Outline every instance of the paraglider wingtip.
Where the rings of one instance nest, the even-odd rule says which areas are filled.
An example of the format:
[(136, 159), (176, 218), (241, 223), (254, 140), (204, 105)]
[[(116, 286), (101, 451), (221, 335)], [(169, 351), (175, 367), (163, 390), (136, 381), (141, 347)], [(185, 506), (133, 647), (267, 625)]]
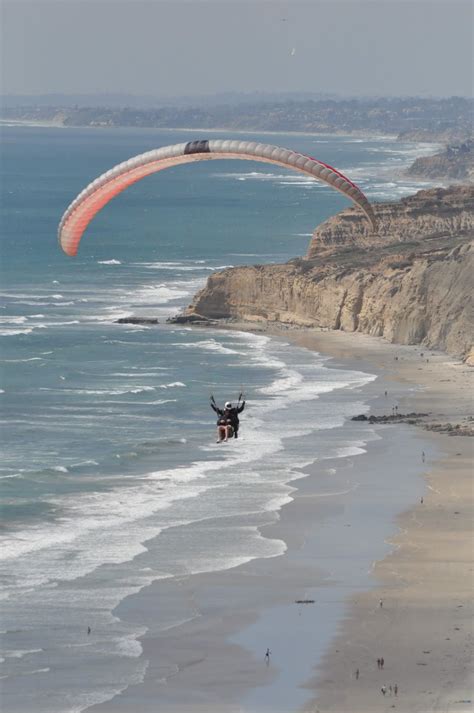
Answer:
[(64, 253), (69, 257), (74, 257), (77, 255), (78, 249), (77, 247), (73, 248), (67, 248), (61, 245), (61, 247)]

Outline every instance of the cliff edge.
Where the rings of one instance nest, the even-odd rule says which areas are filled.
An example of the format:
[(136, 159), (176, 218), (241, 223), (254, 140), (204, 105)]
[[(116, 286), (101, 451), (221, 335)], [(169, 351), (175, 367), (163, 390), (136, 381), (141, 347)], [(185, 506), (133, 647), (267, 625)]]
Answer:
[(474, 141), (471, 139), (457, 145), (447, 147), (442, 151), (431, 156), (418, 157), (406, 172), (407, 176), (432, 179), (443, 178), (474, 182)]
[(472, 345), (473, 324), (471, 295), (474, 270), (473, 250), (474, 224), (474, 186), (463, 186), (421, 191), (396, 203), (374, 204), (380, 228), (377, 235), (371, 234), (366, 221), (357, 209), (349, 208), (326, 221), (314, 232), (306, 257), (294, 259), (283, 265), (261, 265), (226, 269), (209, 277), (206, 287), (198, 293), (182, 318), (236, 319), (250, 321), (277, 321), (291, 325), (324, 327), (337, 330), (356, 331), (383, 337), (393, 343), (420, 344), (466, 358)]

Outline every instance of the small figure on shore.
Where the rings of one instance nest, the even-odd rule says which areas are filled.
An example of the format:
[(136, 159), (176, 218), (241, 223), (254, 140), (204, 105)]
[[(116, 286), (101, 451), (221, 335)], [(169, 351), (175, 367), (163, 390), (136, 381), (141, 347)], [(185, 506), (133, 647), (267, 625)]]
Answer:
[(87, 633), (89, 636), (91, 632), (91, 628), (89, 625), (87, 629)]
[(425, 453), (426, 452), (422, 451), (422, 461), (424, 464), (425, 460)]
[(379, 657), (377, 660), (377, 666), (379, 670), (381, 667), (381, 660)]
[(265, 661), (267, 665), (269, 664), (271, 652), (269, 648), (267, 648), (265, 655)]
[(384, 684), (381, 688), (381, 692), (385, 697), (386, 693), (387, 690), (385, 685)]
[(384, 667), (384, 660), (383, 656), (380, 660), (380, 668), (383, 669)]
[(398, 405), (395, 406), (395, 411), (398, 416)]
[(355, 672), (355, 677), (357, 681), (359, 679), (360, 671), (359, 673), (359, 668), (357, 668)]
[(379, 602), (379, 608), (383, 608), (383, 599), (380, 599)]
[(386, 389), (384, 393), (385, 397), (389, 396), (388, 395), (388, 391)]
[(398, 686), (396, 683), (394, 686), (394, 695), (397, 696), (398, 694)]
[(420, 500), (420, 504), (423, 504), (424, 501), (423, 496), (422, 496)]
[(390, 685), (389, 688), (389, 695), (392, 696), (392, 685)]

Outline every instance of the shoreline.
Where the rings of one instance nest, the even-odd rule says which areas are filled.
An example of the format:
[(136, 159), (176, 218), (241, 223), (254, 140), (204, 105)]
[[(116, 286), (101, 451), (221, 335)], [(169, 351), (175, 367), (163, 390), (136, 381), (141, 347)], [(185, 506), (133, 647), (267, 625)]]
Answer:
[[(383, 140), (388, 139), (397, 140), (399, 135), (390, 133), (385, 134), (380, 132), (374, 133), (369, 130), (355, 130), (351, 132), (343, 131), (316, 132), (284, 130), (235, 129), (222, 127), (205, 128), (201, 127), (166, 127), (114, 125), (110, 126), (92, 125), (67, 125), (57, 121), (49, 120), (6, 119), (0, 119), (0, 126), (14, 126), (22, 127), (78, 129), (128, 129), (170, 132), (216, 132), (220, 133), (229, 132), (245, 135), (284, 135), (288, 134), (306, 136), (322, 136), (355, 137), (363, 139)], [(442, 144), (439, 140), (417, 141), (407, 141), (407, 143), (417, 143)]]
[[(140, 601), (148, 609), (156, 599), (168, 608), (176, 595), (192, 598), (200, 616), (168, 633), (149, 631), (142, 640), (144, 655), (150, 662), (144, 682), (125, 691), (110, 701), (91, 707), (95, 711), (151, 711), (157, 699), (164, 705), (163, 711), (203, 711), (222, 712), (271, 710), (275, 713), (300, 710), (363, 713), (393, 704), (394, 699), (381, 700), (376, 669), (374, 683), (357, 689), (366, 693), (359, 705), (353, 690), (353, 662), (348, 646), (347, 626), (362, 626), (358, 645), (370, 649), (369, 643), (362, 643), (372, 611), (365, 602), (379, 601), (378, 586), (382, 586), (387, 602), (383, 616), (388, 612), (388, 592), (394, 586), (385, 581), (378, 585), (384, 565), (397, 552), (405, 552), (398, 540), (401, 525), (410, 533), (410, 523), (401, 522), (405, 515), (398, 515), (389, 541), (377, 543), (382, 547), (370, 573), (364, 571), (363, 585), (357, 587), (358, 594), (326, 605), (339, 622), (337, 635), (333, 630), (321, 631), (320, 611), (309, 606), (298, 613), (299, 619), (294, 620), (295, 587), (306, 596), (311, 587), (324, 592), (324, 578), (310, 551), (303, 556), (304, 545), (314, 540), (315, 506), (319, 527), (324, 521), (327, 507), (338, 510), (337, 498), (321, 499), (315, 490), (317, 468), (312, 467), (291, 485), (296, 488), (293, 500), (281, 509), (277, 521), (262, 528), (262, 534), (286, 541), (289, 550), (281, 557), (255, 560), (230, 570), (202, 574), (182, 579), (177, 589), (169, 582), (157, 582), (119, 606), (119, 615), (143, 622)], [(362, 370), (370, 364), (393, 392), (398, 392), (400, 404), (415, 401), (423, 394), (411, 392), (417, 383), (427, 381), (419, 378), (419, 348), (387, 344), (378, 339), (361, 335), (337, 334), (312, 330), (282, 330), (271, 328), (263, 332), (333, 357), (334, 366)], [(443, 440), (467, 443), (470, 439), (430, 433), (406, 425), (378, 426), (392, 452), (393, 459), (413, 441), (411, 466), (414, 473), (427, 469), (416, 457), (424, 447), (427, 453), (444, 451)], [(380, 470), (385, 456), (376, 445), (369, 444), (364, 462), (361, 456), (337, 459), (336, 467)], [(263, 665), (260, 649), (276, 625), (281, 628), (286, 637), (285, 654), (277, 644), (274, 667)], [(407, 699), (408, 681), (400, 673), (396, 682), (401, 689), (396, 704), (399, 711), (429, 711), (425, 708), (401, 706)], [(298, 626), (304, 620), (318, 626), (317, 641), (306, 641)], [(179, 661), (174, 681), (166, 678), (166, 690), (160, 684), (160, 672), (169, 671)], [(381, 407), (379, 378), (369, 401)], [(237, 591), (239, 607), (230, 615), (226, 601), (233, 599)], [(441, 365), (456, 361), (438, 353), (435, 357)], [(255, 331), (255, 325), (231, 325), (232, 329)], [(206, 704), (194, 696), (201, 688), (207, 692)], [(348, 652), (341, 662), (339, 651), (341, 637)], [(394, 354), (400, 354), (400, 361), (394, 364)], [(279, 709), (286, 697), (288, 705)], [(430, 369), (441, 367), (431, 362)], [(463, 406), (456, 415), (462, 417)], [(400, 510), (407, 511), (408, 502)]]
[[(425, 431), (424, 436), (438, 448), (440, 454), (429, 466), (424, 476), (427, 491), (417, 505), (399, 514), (397, 520), (398, 534), (390, 538), (391, 553), (374, 564), (373, 573), (378, 583), (375, 589), (353, 597), (339, 631), (307, 686), (313, 693), (313, 701), (303, 709), (308, 713), (366, 713), (394, 709), (406, 713), (440, 711), (472, 711), (474, 684), (472, 674), (473, 570), (472, 553), (473, 491), (471, 486), (473, 441), (468, 437)], [(355, 340), (343, 333), (333, 333), (309, 337), (317, 351), (346, 354), (348, 349), (359, 358), (368, 358), (386, 369), (390, 368), (390, 359), (398, 358), (392, 368), (394, 378), (417, 385), (417, 390), (401, 399), (401, 410), (427, 411), (432, 414), (432, 423), (450, 422), (464, 424), (472, 406), (472, 372), (469, 367), (442, 353), (415, 347), (385, 344), (378, 339), (362, 336)], [(420, 350), (431, 360), (420, 359), (418, 366), (409, 359)], [(384, 656), (384, 669), (378, 671), (376, 660), (379, 655)], [(300, 344), (309, 338), (301, 334), (294, 340)]]

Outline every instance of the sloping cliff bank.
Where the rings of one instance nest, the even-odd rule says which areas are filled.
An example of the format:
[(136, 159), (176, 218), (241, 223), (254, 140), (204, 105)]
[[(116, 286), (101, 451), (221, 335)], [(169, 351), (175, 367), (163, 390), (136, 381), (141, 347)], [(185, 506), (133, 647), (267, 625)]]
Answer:
[(283, 265), (260, 265), (227, 269), (211, 276), (183, 316), (191, 321), (199, 317), (211, 319), (235, 319), (251, 321), (272, 321), (301, 326), (318, 326), (336, 330), (357, 331), (382, 337), (394, 343), (423, 345), (444, 350), (453, 355), (467, 357), (472, 345), (473, 324), (471, 298), (474, 269), (472, 240), (474, 236), (474, 186), (422, 191), (397, 203), (376, 204), (375, 209), (380, 222), (379, 234), (372, 236), (364, 219), (355, 208), (346, 209), (324, 223), (314, 232), (306, 258), (297, 258)]
[(449, 146), (442, 151), (431, 156), (424, 156), (416, 159), (406, 172), (406, 176), (411, 176), (425, 178), (446, 178), (458, 180), (462, 180), (463, 182), (474, 181), (474, 140), (469, 140), (461, 144), (454, 146)]

